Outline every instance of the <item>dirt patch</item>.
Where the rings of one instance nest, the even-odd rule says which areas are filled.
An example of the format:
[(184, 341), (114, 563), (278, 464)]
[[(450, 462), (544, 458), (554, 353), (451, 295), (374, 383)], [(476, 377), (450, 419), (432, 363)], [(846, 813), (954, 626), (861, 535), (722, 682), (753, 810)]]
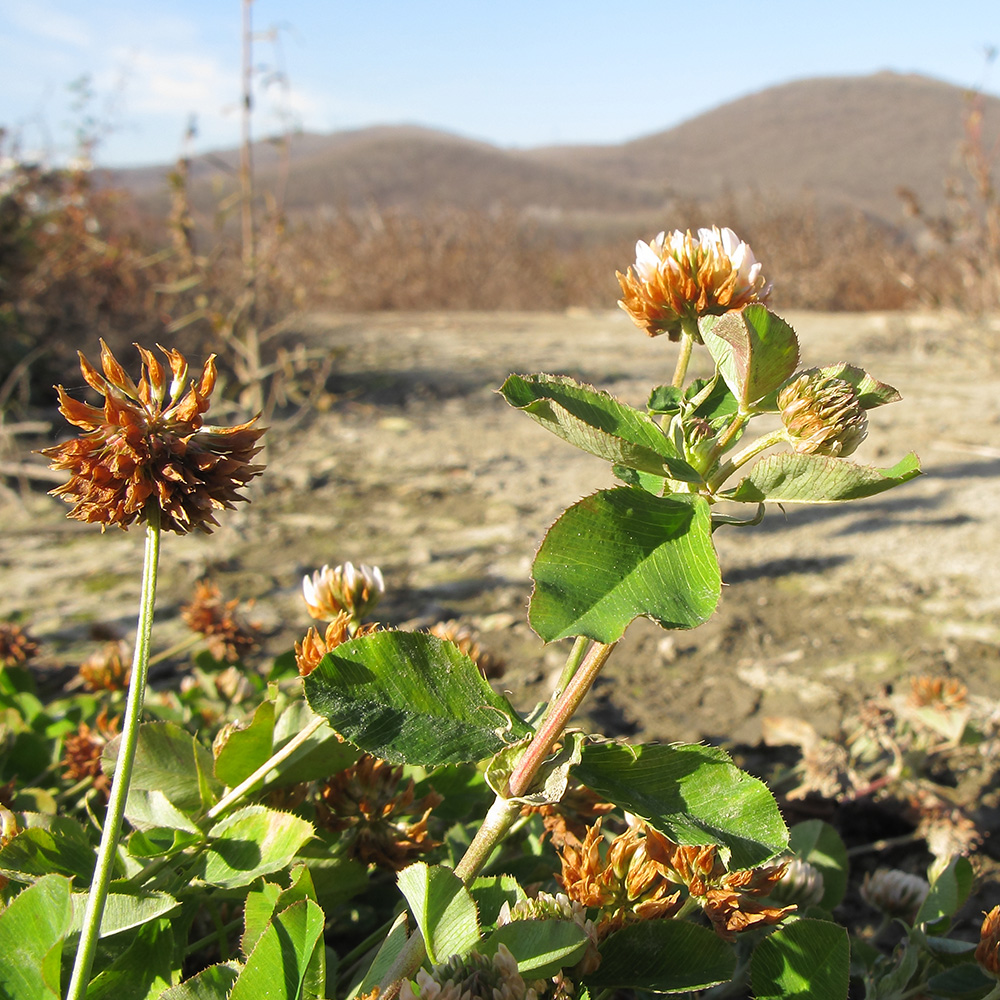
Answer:
[[(269, 436), (268, 472), (251, 487), (252, 504), (225, 518), (214, 536), (166, 539), (155, 642), (163, 649), (185, 632), (177, 613), (198, 577), (212, 575), (228, 595), (256, 599), (251, 616), (268, 627), (268, 651), (283, 652), (310, 625), (298, 595), (301, 576), (320, 565), (350, 560), (380, 564), (390, 589), (379, 615), (386, 623), (416, 625), (462, 615), (481, 629), (484, 646), (509, 660), (504, 684), (523, 707), (543, 697), (567, 650), (544, 647), (524, 621), (532, 555), (549, 523), (580, 496), (613, 483), (605, 464), (555, 439), (506, 404), (494, 391), (510, 371), (569, 373), (641, 406), (652, 383), (670, 380), (673, 348), (665, 338), (647, 340), (621, 314), (611, 313), (313, 316), (302, 332), (312, 346), (327, 345), (338, 359), (320, 409), (288, 431), (278, 425)], [(975, 693), (989, 694), (1000, 647), (1000, 501), (996, 488), (999, 472), (1000, 377), (992, 361), (1000, 325), (941, 316), (792, 314), (806, 365), (852, 360), (899, 388), (905, 400), (875, 412), (859, 460), (890, 466), (909, 449), (920, 453), (927, 475), (880, 498), (856, 504), (773, 509), (756, 529), (722, 528), (716, 535), (726, 587), (716, 616), (693, 632), (665, 632), (642, 620), (633, 625), (596, 690), (589, 724), (608, 732), (668, 740), (708, 738), (755, 742), (764, 715), (805, 715), (821, 732), (835, 729), (844, 705), (909, 675), (931, 672), (960, 676)], [(100, 531), (65, 519), (63, 503), (8, 482), (0, 497), (0, 619), (18, 617), (44, 642), (51, 659), (70, 663), (90, 648), (93, 625), (130, 634), (138, 594), (142, 532)], [(992, 345), (987, 362), (976, 358), (983, 343)]]

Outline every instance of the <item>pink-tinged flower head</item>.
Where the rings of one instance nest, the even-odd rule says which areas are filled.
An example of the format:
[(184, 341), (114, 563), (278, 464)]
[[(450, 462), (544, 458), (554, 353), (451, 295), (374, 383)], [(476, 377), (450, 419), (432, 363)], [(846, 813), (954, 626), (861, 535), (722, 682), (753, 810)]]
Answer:
[(673, 341), (679, 339), (684, 320), (695, 322), (702, 315), (718, 315), (754, 302), (765, 302), (771, 288), (761, 273), (761, 266), (749, 246), (729, 228), (699, 229), (696, 237), (689, 231), (662, 232), (649, 244), (643, 241), (636, 243), (636, 263), (624, 274), (616, 272), (624, 296), (618, 304), (652, 337), (666, 332)]
[(179, 351), (160, 348), (169, 365), (169, 373), (150, 351), (137, 346), (142, 362), (140, 380), (134, 383), (102, 340), (102, 375), (80, 354), (81, 371), (86, 382), (106, 399), (102, 408), (71, 399), (62, 386), (57, 387), (62, 415), (85, 433), (41, 452), (51, 459), (51, 469), (70, 471), (71, 480), (51, 492), (74, 505), (68, 516), (79, 520), (127, 528), (132, 522), (148, 520), (151, 510), (158, 508), (160, 527), (183, 534), (196, 528), (208, 534), (216, 524), (214, 513), (247, 498), (238, 491), (264, 469), (250, 461), (260, 450), (256, 443), (265, 430), (254, 425), (256, 419), (230, 429), (204, 424), (216, 378), (214, 356), (208, 359), (199, 378), (188, 383), (188, 363)]

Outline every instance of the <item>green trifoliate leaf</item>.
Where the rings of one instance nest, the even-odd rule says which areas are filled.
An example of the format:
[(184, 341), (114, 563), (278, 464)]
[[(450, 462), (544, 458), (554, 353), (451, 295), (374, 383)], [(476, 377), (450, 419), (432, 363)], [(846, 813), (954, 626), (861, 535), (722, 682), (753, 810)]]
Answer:
[[(142, 724), (140, 728), (130, 787), (130, 799), (133, 790), (161, 792), (176, 808), (190, 816), (198, 814), (211, 804), (215, 795), (221, 794), (222, 786), (213, 776), (213, 756), (188, 733), (172, 722)], [(108, 742), (102, 757), (102, 769), (110, 776), (113, 772), (121, 737)], [(125, 816), (136, 825), (142, 825), (143, 820), (137, 817), (133, 822), (133, 815), (127, 802)]]
[(453, 955), (465, 956), (479, 941), (479, 924), (475, 903), (459, 877), (449, 868), (417, 862), (402, 870), (398, 877), (398, 885), (409, 906), (424, 939), (430, 961), (436, 964), (446, 961)]
[(275, 723), (275, 707), (273, 701), (266, 700), (258, 706), (249, 722), (241, 725), (231, 723), (222, 729), (212, 745), (215, 761), (214, 772), (216, 777), (227, 786), (234, 787), (248, 777), (270, 757)]
[(831, 825), (819, 820), (808, 820), (795, 825), (790, 832), (789, 847), (796, 857), (817, 869), (823, 877), (824, 894), (818, 904), (824, 909), (830, 911), (842, 901), (846, 891), (849, 863), (847, 850), (838, 832)]
[(115, 959), (113, 963), (93, 980), (87, 990), (87, 1000), (117, 1000), (122, 997), (158, 998), (180, 974), (180, 960), (174, 968), (174, 938), (171, 921), (166, 918), (142, 924), (126, 950)]
[(754, 867), (773, 857), (787, 846), (788, 832), (772, 794), (762, 782), (737, 768), (723, 750), (699, 745), (625, 745), (607, 743), (586, 745), (581, 763), (573, 774), (599, 796), (637, 815), (677, 843), (685, 845), (714, 844), (729, 850), (731, 869)]
[(681, 409), (685, 394), (681, 388), (673, 386), (661, 385), (651, 390), (647, 403), (647, 410), (651, 413), (673, 415)]
[(307, 1000), (323, 995), (309, 987), (310, 980), (317, 978), (317, 964), (322, 965), (324, 953), (323, 931), (324, 927), (324, 914), (321, 908), (309, 898), (293, 904), (275, 916), (259, 939), (229, 994), (229, 1000), (260, 1000), (265, 997), (274, 997), (283, 1000)]
[[(100, 937), (104, 938), (141, 925), (169, 913), (180, 906), (177, 900), (163, 892), (137, 890), (132, 893), (111, 890), (107, 897), (100, 927)], [(78, 932), (82, 927), (88, 893), (74, 893), (72, 897), (73, 917), (71, 932)]]
[(754, 304), (718, 317), (706, 316), (700, 321), (699, 328), (703, 341), (714, 359), (723, 379), (740, 405), (745, 409), (774, 391), (792, 375), (798, 362), (799, 346), (794, 330), (779, 317), (762, 305)]
[(410, 763), (430, 766), (483, 760), (532, 732), (504, 697), (495, 693), (476, 667), (454, 644), (423, 633), (385, 631), (352, 640), (335, 647), (305, 679), (305, 694), (314, 712), (328, 719), (332, 727), (357, 747), (394, 763)]
[(539, 549), (532, 570), (535, 586), (529, 610), (529, 623), (544, 641), (582, 635), (607, 644), (618, 640), (634, 617), (646, 616), (667, 628), (693, 628), (708, 619), (716, 608), (721, 588), (720, 570), (712, 543), (710, 507), (702, 497), (685, 494), (657, 497), (635, 487), (622, 487), (593, 494), (566, 510), (548, 532)]
[(846, 929), (830, 922), (810, 919), (801, 919), (787, 924), (760, 942), (753, 954), (750, 967), (753, 995), (760, 1000), (787, 1000), (792, 997), (811, 998), (815, 1000), (843, 1000), (847, 997), (850, 960), (850, 941)]
[(516, 920), (499, 927), (486, 939), (478, 949), (483, 956), (492, 957), (503, 943), (517, 961), (519, 975), (526, 979), (547, 978), (555, 975), (562, 969), (572, 967), (583, 957), (587, 947), (587, 937), (583, 928), (575, 922), (556, 919), (543, 920)]
[(667, 474), (676, 480), (698, 482), (699, 478), (665, 436), (655, 420), (604, 392), (562, 376), (538, 375), (524, 376), (510, 375), (499, 391), (510, 404), (526, 413), (553, 433), (579, 448), (612, 463), (654, 474)]
[(919, 909), (913, 925), (931, 924), (951, 918), (967, 899), (974, 881), (974, 874), (970, 863), (967, 858), (959, 856), (952, 859), (942, 871), (933, 879), (930, 890)]
[(699, 990), (730, 981), (735, 973), (736, 957), (734, 950), (709, 929), (681, 920), (650, 920), (629, 925), (608, 937), (600, 946), (602, 960), (598, 969), (587, 976), (588, 985), (600, 989), (637, 989), (660, 993), (675, 993)]
[(748, 475), (734, 489), (721, 494), (723, 498), (742, 502), (823, 503), (848, 501), (874, 496), (910, 480), (921, 474), (918, 458), (912, 452), (891, 468), (885, 470), (827, 456), (784, 452), (766, 456), (755, 464)]
[(71, 924), (70, 880), (51, 873), (20, 892), (0, 915), (0, 995), (16, 1000), (60, 1000), (60, 967), (63, 942)]
[(280, 870), (287, 866), (307, 841), (315, 835), (312, 825), (299, 817), (257, 805), (251, 805), (243, 808), (224, 818), (209, 830), (210, 847), (203, 856), (203, 869), (201, 877), (212, 885), (228, 888), (248, 885), (258, 877)]
[(94, 850), (82, 826), (70, 817), (51, 816), (35, 813), (24, 813), (22, 819), (24, 828), (0, 850), (0, 874), (17, 882), (32, 882), (45, 875), (56, 873), (76, 878), (78, 885), (89, 885), (96, 861)]

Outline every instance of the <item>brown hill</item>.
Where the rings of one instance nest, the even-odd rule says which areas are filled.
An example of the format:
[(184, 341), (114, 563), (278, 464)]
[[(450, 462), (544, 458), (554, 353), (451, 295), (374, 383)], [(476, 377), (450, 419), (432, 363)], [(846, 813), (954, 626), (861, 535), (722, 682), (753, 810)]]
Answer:
[[(286, 207), (295, 215), (317, 216), (348, 206), (398, 207), (416, 210), (450, 205), (495, 211), (498, 207), (564, 217), (660, 216), (673, 199), (698, 200), (751, 192), (788, 199), (805, 194), (822, 206), (848, 207), (896, 224), (903, 220), (897, 188), (910, 187), (929, 209), (942, 207), (945, 177), (957, 167), (968, 95), (960, 88), (925, 77), (886, 72), (864, 77), (809, 79), (777, 86), (726, 104), (671, 129), (616, 146), (564, 146), (512, 151), (417, 126), (379, 127), (327, 135), (305, 134), (292, 137), (285, 166), (276, 146), (262, 141), (254, 147), (258, 184), (262, 189), (283, 190)], [(237, 152), (226, 151), (196, 158), (192, 164), (194, 202), (207, 209), (235, 182)], [(121, 171), (114, 176), (150, 205), (164, 202), (166, 167)], [(1000, 98), (984, 98), (986, 143), (1000, 132)]]
[[(967, 90), (921, 76), (883, 72), (871, 76), (809, 79), (777, 86), (721, 106), (669, 130), (614, 147), (547, 148), (530, 153), (539, 163), (566, 164), (597, 177), (632, 177), (635, 184), (652, 193), (712, 198), (748, 190), (787, 197), (805, 194), (822, 203), (854, 207), (889, 221), (901, 218), (897, 187), (910, 187), (929, 208), (943, 207), (945, 178), (960, 167), (959, 156), (963, 135), (963, 117), (971, 101)], [(1000, 99), (983, 98), (986, 137), (1000, 134)]]

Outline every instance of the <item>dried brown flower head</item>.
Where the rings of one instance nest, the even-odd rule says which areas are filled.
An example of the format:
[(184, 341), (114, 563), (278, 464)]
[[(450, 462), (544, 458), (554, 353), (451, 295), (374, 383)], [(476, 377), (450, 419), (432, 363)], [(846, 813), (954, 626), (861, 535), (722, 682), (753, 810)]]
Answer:
[(613, 803), (602, 801), (598, 795), (582, 784), (571, 782), (560, 802), (536, 806), (528, 805), (522, 806), (521, 815), (526, 816), (536, 813), (542, 816), (544, 830), (551, 838), (553, 846), (558, 849), (567, 844), (579, 849), (590, 825), (597, 818), (612, 812), (615, 808)]
[(161, 528), (183, 534), (196, 528), (208, 534), (217, 523), (213, 514), (246, 498), (238, 491), (264, 469), (250, 462), (260, 449), (256, 443), (264, 431), (252, 421), (229, 429), (203, 423), (217, 376), (213, 355), (205, 364), (199, 380), (186, 388), (188, 364), (179, 351), (160, 348), (169, 363), (170, 374), (151, 352), (137, 346), (143, 363), (139, 383), (133, 381), (101, 340), (103, 375), (80, 353), (81, 372), (89, 385), (106, 398), (103, 407), (95, 407), (73, 399), (58, 385), (61, 414), (85, 433), (41, 452), (51, 459), (51, 469), (71, 472), (69, 481), (51, 492), (74, 504), (69, 516), (83, 521), (123, 527), (146, 520), (151, 509), (158, 509)]
[(981, 939), (975, 950), (975, 958), (984, 971), (996, 978), (1000, 979), (1000, 906), (995, 906), (992, 910), (984, 914), (984, 918), (981, 928)]
[(753, 926), (775, 924), (797, 909), (795, 905), (774, 905), (767, 899), (784, 877), (787, 862), (727, 872), (715, 845), (698, 846), (678, 845), (653, 829), (647, 829), (647, 853), (668, 881), (683, 886), (702, 907), (717, 934), (725, 940), (733, 940), (736, 934)]
[(444, 622), (440, 622), (430, 627), (429, 632), (436, 637), (455, 644), (462, 653), (475, 662), (482, 676), (486, 679), (500, 679), (503, 675), (507, 666), (503, 660), (480, 647), (476, 633), (470, 626), (456, 620), (451, 620)]
[(16, 624), (3, 622), (0, 625), (0, 666), (10, 667), (23, 665), (36, 656), (38, 651), (38, 644), (26, 631)]
[(626, 273), (616, 272), (624, 296), (619, 303), (637, 325), (651, 336), (667, 333), (671, 340), (679, 340), (684, 320), (694, 324), (700, 316), (721, 314), (767, 298), (770, 289), (749, 246), (727, 228), (698, 229), (697, 235), (676, 230), (669, 235), (662, 231), (650, 244), (640, 241), (636, 244), (636, 262)]
[(96, 728), (92, 729), (85, 723), (80, 724), (76, 733), (70, 734), (64, 739), (63, 750), (63, 757), (60, 762), (65, 779), (74, 783), (87, 778), (93, 778), (93, 787), (106, 799), (110, 789), (111, 779), (101, 770), (101, 758), (105, 745), (119, 733), (119, 718), (115, 717), (109, 720), (104, 710), (98, 716), (95, 723)]
[(850, 382), (824, 373), (818, 369), (811, 369), (800, 374), (780, 390), (777, 400), (789, 442), (797, 453), (837, 457), (845, 457), (853, 453), (866, 437), (868, 428), (867, 414)]
[(348, 612), (351, 618), (357, 621), (376, 607), (385, 591), (384, 579), (379, 567), (362, 564), (356, 567), (350, 561), (332, 568), (327, 564), (311, 575), (303, 577), (303, 596), (310, 615), (318, 620), (331, 620), (343, 611)]
[(124, 691), (128, 686), (131, 666), (126, 643), (121, 639), (106, 644), (88, 657), (81, 663), (78, 671), (86, 689), (93, 692), (105, 691)]
[(604, 840), (599, 818), (588, 831), (580, 847), (567, 843), (560, 853), (562, 872), (558, 878), (570, 899), (602, 911), (597, 926), (598, 936), (603, 937), (632, 921), (654, 919), (671, 916), (679, 909), (681, 893), (663, 877), (660, 867), (647, 855), (644, 831), (630, 826), (626, 832), (614, 838), (602, 859), (600, 847)]
[(354, 765), (329, 778), (320, 788), (317, 803), (317, 821), (327, 829), (343, 832), (351, 856), (363, 862), (398, 871), (411, 862), (415, 856), (439, 847), (427, 831), (427, 821), (432, 809), (442, 801), (442, 797), (433, 792), (414, 802), (414, 782), (412, 777), (403, 789), (399, 788), (403, 775), (403, 766), (395, 766), (365, 753)]
[[(301, 641), (294, 644), (296, 662), (300, 676), (306, 676), (313, 671), (325, 655), (353, 636), (349, 630), (353, 620), (349, 612), (341, 611), (334, 618), (327, 627), (325, 634), (321, 637), (317, 629), (311, 627)], [(360, 637), (375, 633), (378, 629), (377, 623), (369, 623), (358, 627), (353, 635)]]
[(204, 636), (210, 653), (215, 660), (228, 663), (240, 662), (244, 656), (258, 647), (260, 626), (243, 622), (236, 612), (238, 600), (223, 602), (219, 588), (210, 582), (203, 580), (196, 583), (194, 596), (191, 603), (182, 607), (181, 617), (191, 630)]
[(911, 689), (909, 701), (915, 708), (931, 707), (946, 711), (966, 707), (968, 691), (966, 685), (956, 678), (949, 678), (925, 676), (911, 677)]

